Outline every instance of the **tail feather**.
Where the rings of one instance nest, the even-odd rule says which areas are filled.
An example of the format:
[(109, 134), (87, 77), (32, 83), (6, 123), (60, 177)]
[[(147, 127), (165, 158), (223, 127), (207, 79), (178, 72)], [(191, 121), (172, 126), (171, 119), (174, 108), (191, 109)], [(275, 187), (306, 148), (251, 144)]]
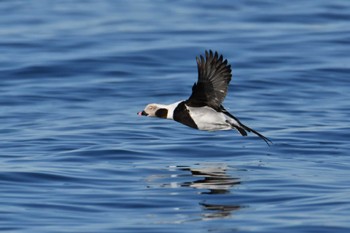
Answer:
[(245, 131), (251, 132), (255, 134), (265, 141), (269, 147), (272, 143), (272, 141), (258, 132), (246, 126), (240, 122), (237, 121), (239, 125), (237, 125), (230, 123), (232, 126), (233, 127), (238, 130), (241, 135), (243, 136), (247, 136), (247, 132)]
[(226, 121), (229, 123), (236, 129), (237, 129), (242, 136), (247, 136), (247, 132), (245, 131), (251, 132), (255, 134), (265, 141), (268, 146), (272, 145), (273, 144), (272, 141), (258, 132), (248, 127), (243, 124), (235, 117), (231, 114), (222, 106), (221, 107), (221, 111), (228, 116), (235, 120), (238, 124), (239, 125), (233, 124), (231, 123), (233, 122)]
[(272, 141), (258, 132), (246, 126), (241, 123), (240, 123), (243, 128), (249, 132), (251, 132), (255, 134), (265, 141), (268, 146), (272, 145), (273, 144)]

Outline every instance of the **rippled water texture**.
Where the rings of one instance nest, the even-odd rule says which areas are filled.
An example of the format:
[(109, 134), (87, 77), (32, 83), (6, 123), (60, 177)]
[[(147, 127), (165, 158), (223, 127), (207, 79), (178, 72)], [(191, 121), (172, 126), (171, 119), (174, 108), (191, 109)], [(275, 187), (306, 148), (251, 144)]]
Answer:
[[(338, 232), (350, 232), (350, 174), (349, 141), (350, 93), (349, 88), (350, 58), (350, 1), (171, 1), (26, 1), (14, 0), (0, 2), (0, 199), (0, 231), (5, 232), (138, 232), (208, 232), (212, 233), (241, 232)], [(151, 102), (169, 103), (188, 98), (197, 76), (195, 57), (203, 53), (206, 48), (222, 52), (232, 65), (233, 75), (229, 94), (224, 103), (226, 108), (244, 123), (268, 137), (275, 143), (270, 147), (253, 134), (243, 138), (236, 132), (207, 132), (197, 131), (172, 121), (140, 117), (135, 114)]]

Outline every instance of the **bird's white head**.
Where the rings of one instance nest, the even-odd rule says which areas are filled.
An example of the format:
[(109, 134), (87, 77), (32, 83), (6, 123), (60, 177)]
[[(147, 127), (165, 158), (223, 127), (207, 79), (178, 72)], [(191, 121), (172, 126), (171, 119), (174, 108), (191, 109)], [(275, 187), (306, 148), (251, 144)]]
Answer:
[(168, 114), (168, 110), (166, 105), (164, 105), (152, 103), (153, 104), (148, 104), (143, 111), (139, 112), (138, 113), (139, 116), (159, 117), (160, 118), (169, 118)]

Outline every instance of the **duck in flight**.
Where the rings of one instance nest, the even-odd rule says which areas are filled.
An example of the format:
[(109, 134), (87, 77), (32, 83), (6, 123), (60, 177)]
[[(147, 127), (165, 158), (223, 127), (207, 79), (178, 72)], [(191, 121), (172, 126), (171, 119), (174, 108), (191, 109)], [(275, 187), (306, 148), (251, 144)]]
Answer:
[(143, 111), (139, 112), (138, 115), (143, 116), (156, 117), (174, 120), (185, 125), (195, 129), (209, 131), (228, 130), (235, 129), (243, 136), (247, 136), (247, 132), (251, 132), (255, 134), (265, 141), (268, 145), (272, 143), (267, 137), (241, 123), (238, 119), (231, 114), (223, 107), (222, 103), (227, 94), (229, 82), (231, 81), (231, 68), (226, 59), (224, 60), (222, 55), (219, 56), (217, 52), (213, 53), (210, 49), (210, 51), (205, 51), (205, 59), (202, 55), (196, 58), (198, 70), (198, 81), (193, 85), (191, 96), (186, 100), (177, 102), (169, 105), (159, 104), (148, 104)]

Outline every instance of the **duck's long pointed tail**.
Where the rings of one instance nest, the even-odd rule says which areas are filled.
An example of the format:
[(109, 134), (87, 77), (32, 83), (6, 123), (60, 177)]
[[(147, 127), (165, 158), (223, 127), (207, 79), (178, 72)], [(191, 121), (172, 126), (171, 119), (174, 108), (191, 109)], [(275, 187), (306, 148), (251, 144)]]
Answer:
[(222, 106), (221, 107), (222, 112), (231, 118), (233, 119), (226, 121), (229, 123), (230, 123), (233, 128), (237, 129), (242, 136), (247, 136), (247, 132), (245, 131), (251, 132), (255, 134), (265, 141), (268, 146), (272, 145), (273, 144), (271, 140), (266, 137), (253, 129), (250, 128), (241, 123), (238, 119), (231, 114)]
[[(240, 132), (242, 136), (247, 136), (247, 135), (246, 131), (251, 132), (255, 134), (265, 141), (268, 146), (272, 145), (273, 144), (271, 140), (266, 137), (255, 130), (248, 127), (239, 122), (240, 124), (240, 126), (235, 126), (236, 129)], [(244, 133), (241, 132), (244, 131)]]

